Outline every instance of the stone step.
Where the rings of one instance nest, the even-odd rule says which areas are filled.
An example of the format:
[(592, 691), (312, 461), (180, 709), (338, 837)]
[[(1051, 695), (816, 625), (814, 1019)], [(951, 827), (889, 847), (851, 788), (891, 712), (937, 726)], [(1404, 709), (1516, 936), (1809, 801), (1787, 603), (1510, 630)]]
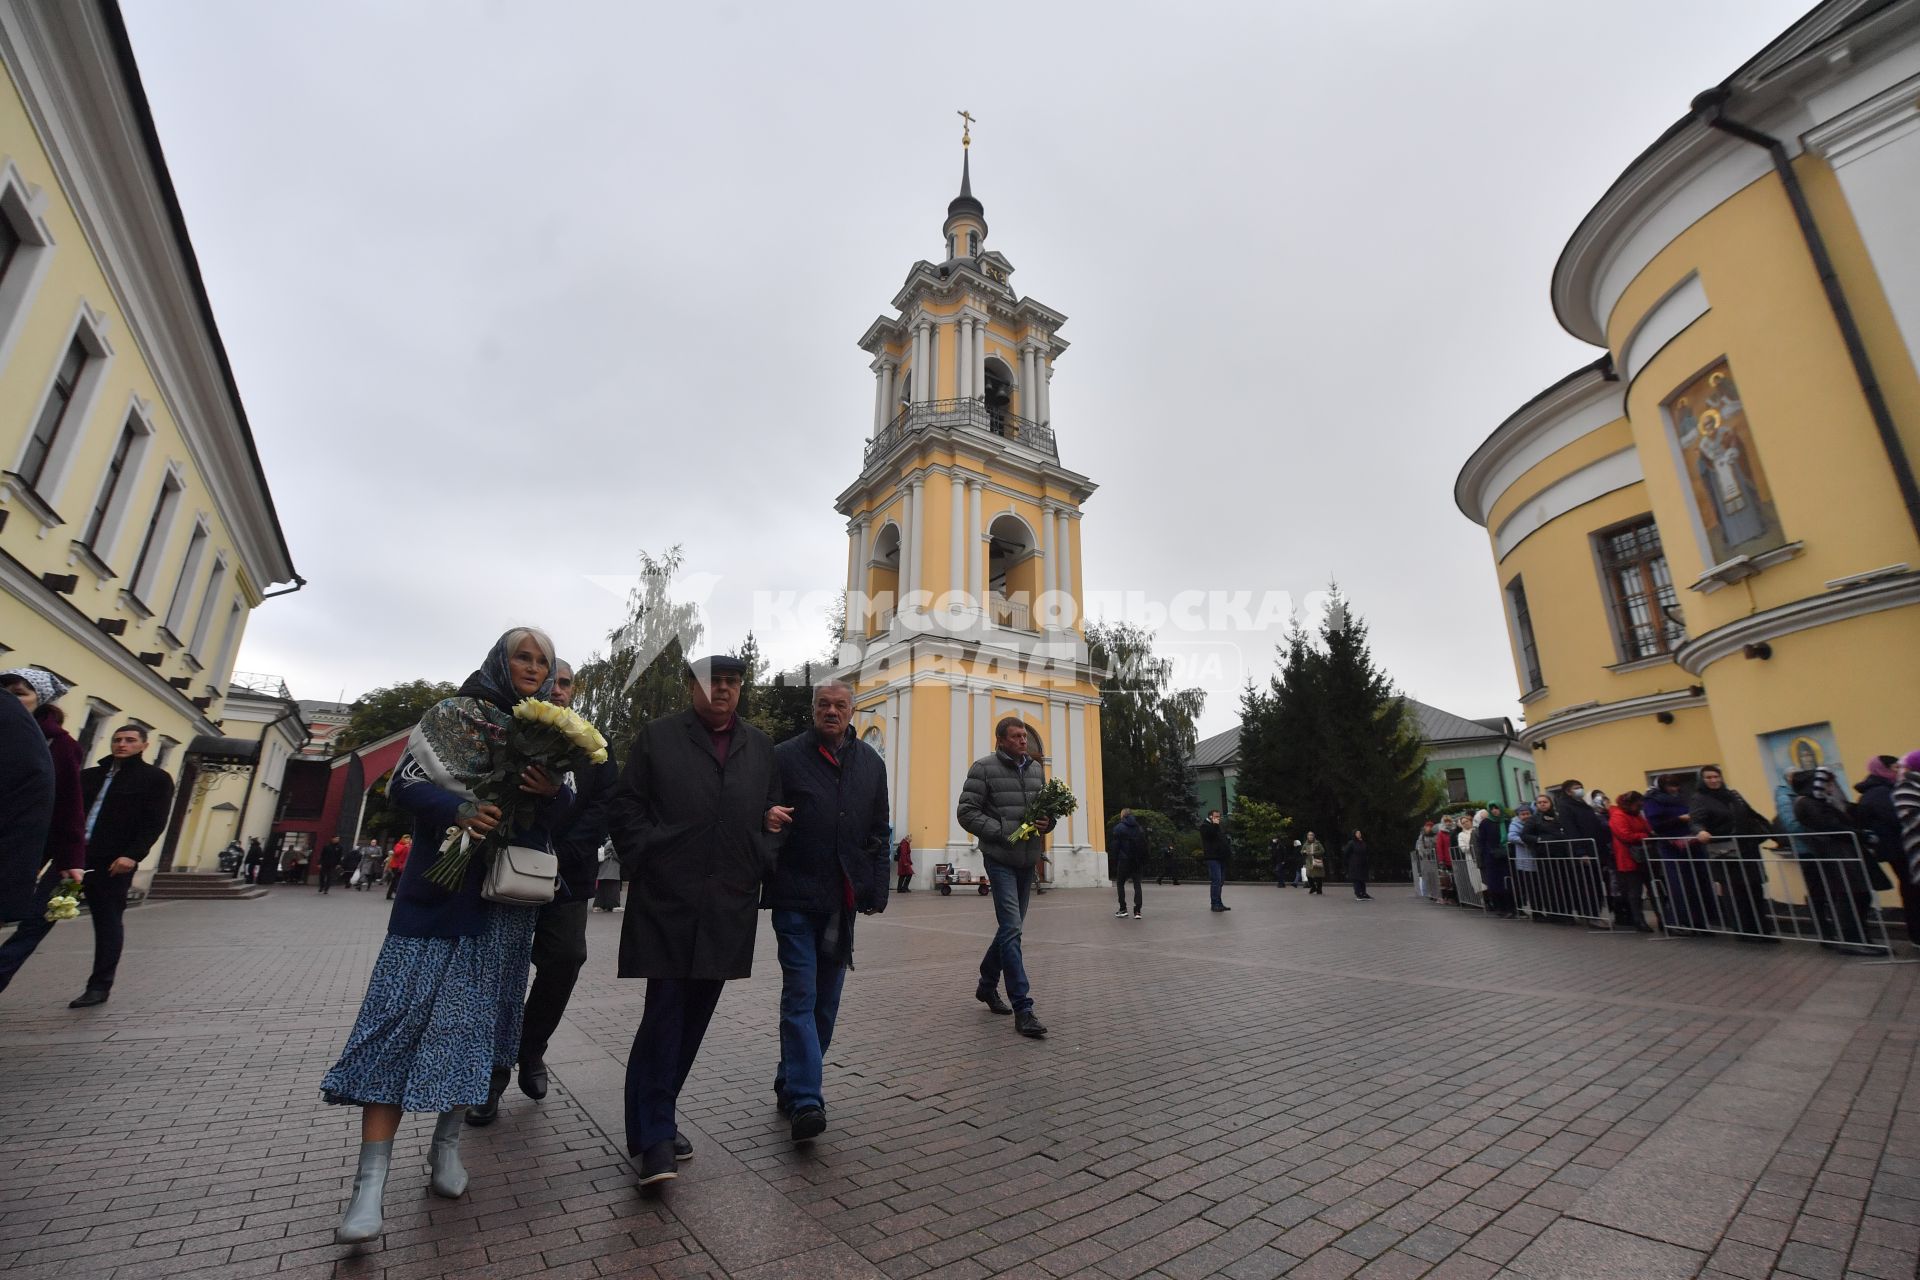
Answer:
[(153, 900), (249, 900), (267, 896), (267, 888), (247, 884), (244, 880), (217, 873), (168, 871), (156, 873), (146, 896)]

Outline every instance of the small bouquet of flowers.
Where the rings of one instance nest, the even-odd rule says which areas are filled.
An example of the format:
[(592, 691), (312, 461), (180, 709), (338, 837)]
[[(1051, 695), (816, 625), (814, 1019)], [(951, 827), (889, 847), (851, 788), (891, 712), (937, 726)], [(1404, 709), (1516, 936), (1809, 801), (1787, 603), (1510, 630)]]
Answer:
[(475, 800), (497, 806), (504, 817), (489, 835), (475, 842), (460, 827), (450, 829), (426, 878), (451, 892), (461, 886), (471, 859), (508, 844), (512, 835), (533, 825), (532, 797), (519, 789), (522, 771), (536, 765), (556, 779), (608, 760), (607, 741), (592, 724), (569, 709), (538, 699), (524, 699), (514, 707), (512, 723), (489, 775), (474, 787)]
[(50, 923), (76, 918), (79, 913), (79, 902), (82, 890), (82, 881), (66, 878), (55, 890), (49, 900), (43, 919)]
[(1065, 784), (1057, 779), (1049, 779), (1028, 803), (1023, 816), (1023, 821), (1009, 839), (1016, 844), (1039, 834), (1039, 823), (1047, 819), (1058, 820), (1075, 812), (1077, 808), (1077, 800)]

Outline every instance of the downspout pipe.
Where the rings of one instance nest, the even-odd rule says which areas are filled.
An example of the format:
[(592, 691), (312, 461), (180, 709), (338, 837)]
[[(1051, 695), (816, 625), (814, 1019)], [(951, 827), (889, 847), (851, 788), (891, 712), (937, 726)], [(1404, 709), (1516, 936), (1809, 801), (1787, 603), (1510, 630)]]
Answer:
[(1896, 428), (1858, 326), (1786, 148), (1778, 138), (1727, 117), (1725, 111), (1733, 91), (1724, 84), (1699, 94), (1692, 102), (1693, 112), (1703, 123), (1738, 140), (1767, 150), (1795, 215), (1887, 457), (1916, 538), (1920, 540), (1920, 488)]
[(1504, 763), (1505, 754), (1514, 743), (1510, 740), (1504, 740), (1496, 758), (1496, 773), (1500, 791), (1500, 802), (1504, 813), (1510, 810), (1510, 805)]

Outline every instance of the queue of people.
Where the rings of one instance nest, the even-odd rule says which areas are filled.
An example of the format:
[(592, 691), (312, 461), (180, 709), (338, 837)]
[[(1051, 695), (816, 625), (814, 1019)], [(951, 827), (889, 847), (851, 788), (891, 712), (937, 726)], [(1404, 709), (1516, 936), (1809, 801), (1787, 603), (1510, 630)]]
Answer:
[(1813, 936), (1844, 955), (1882, 955), (1886, 950), (1868, 935), (1875, 893), (1896, 888), (1900, 894), (1909, 942), (1920, 945), (1920, 751), (1904, 757), (1875, 756), (1850, 800), (1833, 769), (1795, 770), (1783, 778), (1768, 817), (1727, 783), (1721, 768), (1707, 765), (1696, 776), (1662, 774), (1649, 791), (1627, 790), (1610, 799), (1572, 779), (1505, 814), (1498, 804), (1428, 823), (1415, 850), (1440, 869), (1439, 898), (1457, 881), (1456, 857), (1471, 854), (1485, 910), (1496, 918), (1559, 922), (1603, 920), (1618, 928), (1651, 933), (1650, 908), (1670, 935), (1722, 933), (1760, 944), (1778, 939), (1785, 916), (1768, 896), (1763, 848), (1771, 847), (1798, 866)]

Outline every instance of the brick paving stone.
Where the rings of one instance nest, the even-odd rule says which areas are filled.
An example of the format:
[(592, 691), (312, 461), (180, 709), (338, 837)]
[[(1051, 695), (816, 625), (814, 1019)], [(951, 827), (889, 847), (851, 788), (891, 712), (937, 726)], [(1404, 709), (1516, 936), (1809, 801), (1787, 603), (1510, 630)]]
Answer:
[[(161, 1277), (700, 1276), (1085, 1276), (1092, 1280), (1302, 1277), (1473, 1280), (1561, 1265), (1620, 1275), (1686, 1261), (1736, 1280), (1767, 1274), (1904, 1280), (1920, 1247), (1919, 981), (1911, 966), (1856, 966), (1813, 948), (1739, 949), (1508, 927), (1385, 891), (1365, 914), (1348, 902), (1242, 887), (1232, 917), (1210, 917), (1201, 890), (1156, 888), (1148, 920), (1116, 930), (1103, 892), (1063, 890), (1036, 901), (1027, 932), (1029, 963), (1051, 1038), (1028, 1043), (971, 1000), (971, 972), (993, 928), (990, 903), (915, 894), (861, 925), (861, 950), (826, 1073), (832, 1128), (808, 1151), (792, 1149), (769, 1097), (778, 973), (764, 929), (753, 979), (730, 985), (682, 1104), (700, 1154), (662, 1198), (642, 1199), (620, 1145), (619, 1079), (643, 989), (610, 976), (619, 919), (591, 919), (589, 965), (550, 1057), (556, 1087), (541, 1105), (509, 1092), (499, 1124), (465, 1139), (474, 1190), (457, 1203), (424, 1194), (425, 1117), (410, 1117), (397, 1144), (384, 1241), (352, 1251), (330, 1241), (352, 1171), (355, 1115), (310, 1101), (352, 1018), (384, 928), (384, 901), (281, 886), (257, 903), (151, 903), (129, 914), (129, 970), (107, 1007), (66, 1011), (91, 956), (85, 929), (57, 930), (0, 1001), (0, 1068), (9, 1078), (60, 1080), (62, 1107), (26, 1090), (0, 1097), (0, 1264), (10, 1280)], [(1616, 1182), (1713, 1158), (1731, 1140), (1739, 1149), (1709, 1171), (1728, 1208), (1681, 1250), (1601, 1225)]]

